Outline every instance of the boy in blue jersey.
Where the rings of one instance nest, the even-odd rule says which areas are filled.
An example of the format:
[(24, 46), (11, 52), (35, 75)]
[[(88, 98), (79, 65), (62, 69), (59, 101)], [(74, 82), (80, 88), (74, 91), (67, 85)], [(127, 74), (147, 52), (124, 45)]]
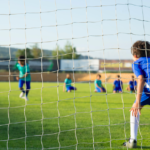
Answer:
[(129, 82), (129, 86), (128, 84), (127, 90), (131, 92), (129, 93), (135, 92), (137, 88), (137, 83), (135, 79), (134, 80), (134, 76), (132, 76), (132, 80), (130, 81)]
[(120, 79), (120, 75), (117, 75), (117, 77), (118, 79), (114, 81), (113, 88), (113, 93), (118, 93), (116, 92), (122, 93), (123, 87), (123, 83)]
[(71, 90), (77, 90), (75, 87), (71, 86), (72, 81), (71, 78), (70, 74), (68, 74), (67, 73), (66, 78), (64, 81), (64, 86), (63, 90), (64, 92), (66, 87), (66, 92), (71, 92)]
[(102, 81), (100, 80), (101, 76), (99, 73), (96, 78), (98, 78), (94, 81), (95, 87), (95, 92), (106, 92), (106, 91), (102, 84)]
[(130, 110), (130, 138), (128, 142), (123, 143), (123, 145), (129, 148), (133, 148), (137, 147), (137, 137), (139, 121), (139, 115), (141, 115), (141, 109), (146, 105), (150, 105), (150, 50), (150, 43), (146, 41), (136, 41), (131, 48), (131, 52), (133, 56), (133, 60), (134, 62), (132, 66), (133, 71), (136, 76), (138, 80), (137, 88), (137, 92), (136, 99)]
[[(19, 82), (19, 87), (22, 92), (21, 93), (19, 97), (21, 98), (25, 98), (23, 99), (28, 100), (28, 95), (30, 88), (30, 83), (31, 79), (29, 65), (25, 62), (25, 58), (24, 56), (21, 56), (18, 58), (18, 62), (17, 67), (19, 71), (19, 77), (16, 77), (16, 78)], [(23, 89), (23, 85), (26, 84), (26, 90)]]

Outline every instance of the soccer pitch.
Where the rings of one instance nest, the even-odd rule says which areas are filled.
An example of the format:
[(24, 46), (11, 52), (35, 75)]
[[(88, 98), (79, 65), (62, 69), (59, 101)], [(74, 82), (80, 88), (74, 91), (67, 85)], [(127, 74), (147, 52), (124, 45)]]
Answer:
[[(72, 150), (77, 148), (79, 150), (84, 149), (88, 150), (97, 149), (103, 149), (107, 150), (112, 149), (114, 150), (127, 149), (121, 145), (125, 140), (125, 134), (128, 139), (130, 136), (130, 132), (129, 123), (130, 115), (129, 111), (135, 99), (135, 94), (128, 93), (125, 89), (127, 85), (124, 85), (124, 94), (112, 94), (112, 84), (107, 84), (107, 88), (108, 94), (100, 93), (94, 93), (94, 83), (76, 83), (77, 91), (69, 93), (63, 92), (63, 83), (59, 83), (59, 87), (57, 89), (57, 83), (43, 83), (43, 87), (41, 90), (42, 83), (31, 83), (31, 90), (29, 94), (29, 100), (26, 106), (24, 100), (19, 98), (20, 91), (18, 89), (18, 82), (11, 82), (9, 87), (9, 82), (1, 82), (0, 91), (0, 129), (0, 150), (4, 149), (19, 150), (27, 149), (31, 150), (52, 149), (59, 149), (59, 145), (63, 149)], [(140, 149), (150, 149), (150, 141), (149, 112), (149, 106), (147, 106), (142, 110), (142, 114), (140, 118), (140, 129), (141, 135), (138, 131), (138, 146), (137, 150)], [(124, 103), (124, 108), (125, 120), (123, 113), (123, 101)], [(75, 131), (75, 123), (77, 127)], [(74, 113), (76, 108), (76, 114)], [(110, 124), (108, 123), (110, 118)]]

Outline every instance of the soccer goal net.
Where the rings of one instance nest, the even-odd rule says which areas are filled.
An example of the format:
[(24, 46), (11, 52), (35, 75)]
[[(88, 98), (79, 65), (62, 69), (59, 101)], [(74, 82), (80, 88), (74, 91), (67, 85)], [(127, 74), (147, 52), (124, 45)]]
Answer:
[[(0, 0), (0, 104), (0, 149), (14, 150), (57, 149), (71, 149), (79, 150), (84, 149), (112, 149), (129, 149), (121, 145), (130, 137), (130, 115), (129, 111), (136, 98), (136, 92), (130, 90), (128, 84), (134, 74), (132, 72), (132, 62), (131, 47), (136, 40), (149, 40), (150, 29), (149, 31), (150, 19), (149, 15), (150, 9), (150, 2), (146, 0), (125, 0), (121, 1), (115, 0), (4, 0)], [(140, 121), (137, 139), (139, 149), (149, 149), (149, 107), (144, 107)], [(120, 79), (121, 88), (118, 93), (114, 93), (114, 82)], [(98, 84), (101, 88), (97, 89)]]

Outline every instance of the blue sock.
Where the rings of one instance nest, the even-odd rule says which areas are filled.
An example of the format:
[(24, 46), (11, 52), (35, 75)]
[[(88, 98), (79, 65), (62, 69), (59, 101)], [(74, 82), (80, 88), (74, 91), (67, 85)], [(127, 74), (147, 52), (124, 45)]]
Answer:
[(28, 96), (29, 90), (26, 90), (25, 94), (26, 92), (26, 96)]
[(22, 87), (21, 91), (24, 93), (25, 93), (24, 89)]

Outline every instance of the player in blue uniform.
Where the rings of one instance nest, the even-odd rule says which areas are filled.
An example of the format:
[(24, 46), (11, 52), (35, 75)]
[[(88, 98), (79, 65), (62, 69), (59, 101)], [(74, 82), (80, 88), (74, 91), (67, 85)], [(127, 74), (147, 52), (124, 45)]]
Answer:
[(146, 105), (150, 105), (150, 50), (149, 52), (150, 47), (150, 43), (146, 41), (136, 41), (131, 48), (131, 52), (133, 56), (133, 60), (134, 62), (132, 66), (133, 71), (136, 76), (138, 80), (137, 88), (137, 92), (136, 99), (130, 110), (130, 137), (129, 141), (125, 142), (123, 145), (129, 148), (133, 148), (137, 147), (137, 137), (139, 121), (139, 115), (141, 115), (141, 109)]
[(120, 79), (120, 75), (117, 75), (117, 77), (118, 79), (114, 81), (113, 88), (113, 93), (118, 93), (116, 92), (122, 93), (123, 87), (123, 83)]
[(63, 91), (65, 91), (65, 87), (67, 92), (71, 92), (71, 90), (77, 90), (75, 87), (71, 86), (72, 81), (69, 73), (68, 75), (67, 73), (66, 78), (64, 81), (64, 86)]
[[(17, 67), (19, 71), (19, 77), (17, 76), (16, 78), (19, 82), (19, 87), (22, 92), (21, 93), (19, 97), (21, 98), (25, 98), (23, 99), (28, 100), (28, 94), (30, 89), (30, 85), (31, 79), (29, 65), (25, 62), (25, 58), (24, 56), (20, 56), (18, 59), (18, 62)], [(26, 90), (23, 89), (23, 85), (26, 84)]]
[(101, 76), (99, 73), (96, 77), (96, 80), (94, 81), (95, 87), (95, 92), (106, 92), (106, 91), (102, 84), (102, 81), (100, 80)]
[(129, 86), (128, 84), (127, 90), (131, 92), (129, 93), (135, 92), (137, 88), (137, 83), (135, 79), (134, 80), (134, 76), (132, 76), (132, 80), (130, 81), (129, 82)]

